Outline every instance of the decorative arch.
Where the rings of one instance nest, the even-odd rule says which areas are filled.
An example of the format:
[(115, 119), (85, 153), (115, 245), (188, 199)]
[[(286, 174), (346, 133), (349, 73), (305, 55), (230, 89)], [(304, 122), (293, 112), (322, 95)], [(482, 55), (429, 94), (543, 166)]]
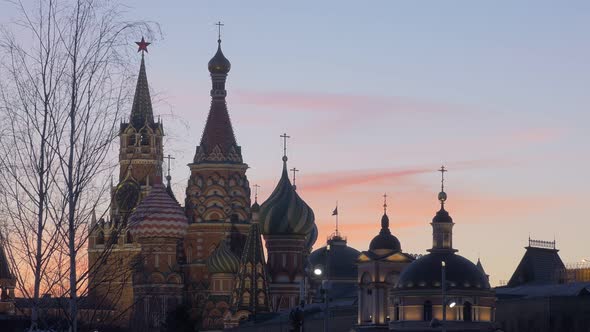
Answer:
[(364, 272), (361, 277), (361, 284), (366, 285), (370, 284), (372, 281), (373, 280), (371, 274), (368, 272)]
[(182, 279), (180, 275), (175, 273), (170, 275), (169, 275), (167, 279), (167, 283), (170, 284), (180, 284), (182, 283)]
[(213, 184), (209, 186), (208, 186), (204, 192), (205, 196), (209, 197), (210, 196), (220, 196), (222, 197), (227, 195), (227, 192), (225, 188), (217, 184)]
[(166, 279), (165, 278), (163, 274), (158, 272), (155, 272), (151, 274), (149, 280), (150, 283), (160, 284), (164, 283)]

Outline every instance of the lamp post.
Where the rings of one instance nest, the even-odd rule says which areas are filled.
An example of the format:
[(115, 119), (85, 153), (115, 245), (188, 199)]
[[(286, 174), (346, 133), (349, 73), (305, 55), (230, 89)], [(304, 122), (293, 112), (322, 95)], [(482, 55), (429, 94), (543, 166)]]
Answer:
[(445, 261), (441, 261), (441, 269), (442, 275), (441, 279), (442, 297), (442, 326), (441, 328), (442, 332), (446, 332), (446, 265)]
[(330, 250), (330, 244), (327, 244), (326, 249), (326, 262), (324, 278), (324, 287), (323, 285), (324, 291), (325, 302), (324, 325), (324, 332), (329, 332), (330, 315), (329, 306), (329, 297), (328, 293), (329, 289), (329, 272)]

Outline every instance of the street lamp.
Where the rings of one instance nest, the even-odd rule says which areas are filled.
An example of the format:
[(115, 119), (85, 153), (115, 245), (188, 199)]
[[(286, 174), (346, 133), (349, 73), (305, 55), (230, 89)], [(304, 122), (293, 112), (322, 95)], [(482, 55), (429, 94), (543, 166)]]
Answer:
[(320, 277), (323, 273), (322, 267), (319, 265), (314, 268), (313, 272), (315, 276)]
[(456, 301), (455, 301), (451, 299), (447, 299), (446, 290), (447, 281), (446, 280), (446, 265), (445, 261), (441, 261), (441, 271), (442, 275), (441, 279), (442, 301), (442, 319), (441, 328), (442, 332), (446, 332), (446, 311), (448, 305), (450, 308), (454, 308), (456, 305)]

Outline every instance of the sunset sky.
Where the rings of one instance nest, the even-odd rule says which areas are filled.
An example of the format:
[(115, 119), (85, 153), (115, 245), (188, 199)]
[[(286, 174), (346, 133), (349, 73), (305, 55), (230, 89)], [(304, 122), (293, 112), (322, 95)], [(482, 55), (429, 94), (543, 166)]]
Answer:
[[(423, 253), (431, 246), (431, 220), (437, 210), (441, 163), (447, 166), (447, 208), (455, 221), (454, 244), (461, 254), (475, 262), (479, 255), (494, 284), (509, 278), (521, 257), (528, 239), (556, 240), (562, 259), (567, 263), (589, 258), (590, 140), (590, 1), (569, 1), (558, 5), (553, 1), (406, 1), (291, 1), (194, 1), (126, 0), (128, 18), (159, 22), (163, 35), (150, 46), (146, 61), (156, 114), (162, 115), (166, 132), (165, 153), (173, 154), (173, 181), (177, 197), (184, 197), (190, 163), (200, 139), (209, 107), (210, 79), (206, 64), (216, 51), (216, 21), (224, 22), (222, 50), (233, 65), (228, 78), (228, 104), (236, 136), (249, 170), (247, 174), (251, 184), (259, 183), (261, 203), (273, 190), (281, 171), (282, 142), (279, 135), (286, 131), (292, 138), (288, 146), (289, 167), (297, 167), (298, 192), (314, 210), (320, 234), (316, 247), (320, 247), (335, 227), (331, 211), (339, 201), (341, 232), (348, 237), (348, 244), (362, 251), (379, 231), (383, 194), (387, 191), (392, 232), (400, 239), (404, 252)], [(0, 3), (0, 21), (5, 22), (13, 15), (6, 4)]]

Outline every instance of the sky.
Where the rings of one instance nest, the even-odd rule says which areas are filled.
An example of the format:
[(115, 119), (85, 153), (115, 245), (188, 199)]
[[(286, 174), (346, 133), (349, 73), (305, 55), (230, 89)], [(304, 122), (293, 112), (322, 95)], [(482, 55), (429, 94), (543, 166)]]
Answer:
[[(260, 202), (270, 195), (281, 174), (282, 141), (279, 135), (286, 131), (291, 137), (288, 148), (289, 167), (298, 167), (297, 184), (299, 194), (314, 210), (320, 234), (315, 247), (321, 247), (335, 227), (331, 212), (338, 200), (341, 233), (347, 236), (349, 245), (362, 252), (380, 229), (384, 193), (388, 194), (388, 211), (392, 232), (399, 238), (404, 252), (423, 253), (432, 245), (430, 221), (439, 207), (440, 174), (436, 170), (443, 164), (450, 170), (446, 175), (447, 208), (455, 222), (454, 245), (462, 255), (474, 261), (480, 258), (494, 285), (510, 278), (523, 254), (529, 239), (556, 240), (562, 259), (569, 264), (590, 257), (588, 242), (590, 227), (587, 210), (590, 161), (589, 147), (590, 63), (590, 3), (586, 1), (476, 1), (366, 1), (184, 1), (125, 0), (127, 18), (157, 22), (163, 33), (149, 48), (146, 63), (154, 101), (154, 112), (163, 119), (166, 133), (165, 152), (173, 155), (172, 172), (175, 195), (183, 198), (189, 174), (188, 166), (199, 142), (209, 107), (210, 79), (206, 64), (216, 51), (217, 21), (223, 21), (222, 48), (232, 65), (228, 80), (228, 104), (236, 137), (249, 168), (247, 175), (251, 184), (260, 184)], [(14, 14), (6, 3), (0, 3), (0, 21), (5, 22)]]

